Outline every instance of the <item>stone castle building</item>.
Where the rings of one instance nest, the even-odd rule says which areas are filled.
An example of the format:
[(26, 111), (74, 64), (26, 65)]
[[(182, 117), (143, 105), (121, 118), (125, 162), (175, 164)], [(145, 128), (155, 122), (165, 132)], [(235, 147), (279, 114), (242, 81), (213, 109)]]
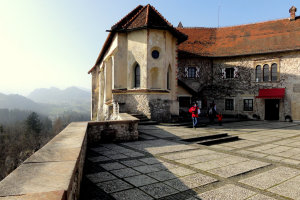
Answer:
[(88, 72), (92, 74), (92, 120), (102, 120), (108, 118), (112, 112), (112, 102), (119, 102), (120, 112), (141, 114), (158, 121), (168, 121), (179, 116), (184, 116), (192, 102), (197, 101), (202, 111), (206, 111), (208, 104), (214, 100), (218, 111), (228, 115), (240, 115), (250, 118), (258, 118), (268, 120), (284, 120), (289, 119), (300, 120), (300, 18), (295, 16), (296, 8), (291, 7), (289, 18), (245, 25), (217, 28), (191, 27), (183, 27), (180, 22), (176, 29), (151, 5), (137, 7), (112, 27), (104, 45), (93, 68)]

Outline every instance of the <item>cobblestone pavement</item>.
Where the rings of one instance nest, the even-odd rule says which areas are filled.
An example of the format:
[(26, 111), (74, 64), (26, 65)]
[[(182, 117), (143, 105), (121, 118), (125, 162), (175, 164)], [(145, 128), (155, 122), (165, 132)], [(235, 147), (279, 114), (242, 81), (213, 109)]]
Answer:
[[(183, 127), (155, 125), (139, 126), (140, 137), (138, 141), (114, 144), (103, 144), (88, 148), (81, 194), (81, 200), (94, 200), (98, 199), (137, 200), (160, 199), (179, 200), (244, 200), (300, 199), (300, 124), (284, 122), (252, 121), (229, 123), (220, 126), (211, 126), (195, 129)], [(242, 140), (209, 146), (200, 145), (196, 142), (186, 142), (182, 140), (217, 133), (226, 133), (239, 136)]]

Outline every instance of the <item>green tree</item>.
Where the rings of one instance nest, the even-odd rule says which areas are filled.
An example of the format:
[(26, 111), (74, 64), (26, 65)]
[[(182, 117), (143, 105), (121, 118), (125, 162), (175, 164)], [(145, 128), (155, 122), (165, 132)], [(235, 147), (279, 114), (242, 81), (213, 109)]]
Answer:
[(54, 122), (53, 127), (54, 133), (57, 134), (64, 128), (62, 119), (60, 118), (62, 117), (58, 117)]
[(42, 129), (42, 124), (37, 113), (33, 112), (27, 117), (26, 122), (26, 126), (28, 131), (34, 131), (36, 133), (40, 133)]
[(3, 125), (0, 124), (0, 133), (3, 133), (4, 131)]

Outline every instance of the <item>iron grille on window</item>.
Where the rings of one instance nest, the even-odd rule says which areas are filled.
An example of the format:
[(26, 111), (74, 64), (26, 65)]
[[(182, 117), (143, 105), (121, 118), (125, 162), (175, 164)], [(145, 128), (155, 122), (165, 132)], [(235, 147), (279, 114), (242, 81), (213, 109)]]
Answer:
[(196, 68), (194, 67), (188, 67), (188, 78), (195, 78), (196, 72)]
[(244, 111), (253, 111), (253, 99), (244, 99)]
[(234, 103), (233, 99), (225, 99), (225, 110), (234, 110)]
[(226, 77), (227, 78), (234, 78), (234, 68), (227, 68), (225, 69)]

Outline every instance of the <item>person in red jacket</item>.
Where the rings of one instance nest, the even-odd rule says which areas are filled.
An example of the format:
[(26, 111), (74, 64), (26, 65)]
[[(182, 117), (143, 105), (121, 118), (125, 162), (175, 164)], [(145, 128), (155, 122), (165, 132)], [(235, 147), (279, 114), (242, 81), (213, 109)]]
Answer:
[(189, 110), (189, 112), (190, 112), (192, 116), (193, 127), (195, 130), (198, 120), (197, 120), (198, 118), (199, 113), (200, 115), (200, 110), (196, 103), (194, 103), (194, 107), (193, 105)]
[(223, 117), (221, 112), (220, 111), (218, 115), (215, 116), (218, 118), (218, 121), (220, 127), (222, 124), (222, 119)]

